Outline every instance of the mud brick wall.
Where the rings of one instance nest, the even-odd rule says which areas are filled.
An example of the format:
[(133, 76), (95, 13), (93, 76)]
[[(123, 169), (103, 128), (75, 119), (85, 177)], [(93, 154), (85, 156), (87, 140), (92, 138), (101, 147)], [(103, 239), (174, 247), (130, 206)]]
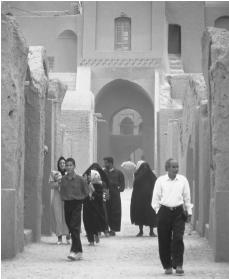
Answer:
[(28, 48), (24, 38), (19, 29), (18, 25), (13, 17), (2, 14), (1, 20), (2, 34), (1, 41), (2, 45), (1, 50), (2, 59), (1, 68), (1, 141), (1, 157), (2, 189), (1, 193), (2, 203), (2, 245), (2, 258), (9, 258), (15, 256), (17, 252), (22, 251), (24, 246), (24, 228), (23, 224), (24, 192), (24, 150), (25, 146), (24, 141), (24, 84), (26, 75)]
[(28, 63), (29, 67), (27, 76), (28, 84), (25, 88), (25, 167), (25, 185), (24, 202), (25, 206), (24, 217), (24, 225), (26, 229), (31, 229), (33, 233), (33, 241), (39, 241), (41, 236), (42, 201), (43, 170), (44, 164), (45, 114), (45, 105), (47, 96), (48, 80), (47, 65), (45, 49), (38, 46), (38, 47), (29, 47)]
[(204, 33), (202, 40), (203, 60), (203, 69), (205, 78), (208, 88), (208, 94), (209, 104), (208, 108), (209, 112), (210, 137), (211, 143), (210, 157), (211, 165), (211, 205), (209, 229), (209, 239), (214, 249), (216, 261), (229, 261), (229, 187), (229, 34), (228, 30), (209, 27)]

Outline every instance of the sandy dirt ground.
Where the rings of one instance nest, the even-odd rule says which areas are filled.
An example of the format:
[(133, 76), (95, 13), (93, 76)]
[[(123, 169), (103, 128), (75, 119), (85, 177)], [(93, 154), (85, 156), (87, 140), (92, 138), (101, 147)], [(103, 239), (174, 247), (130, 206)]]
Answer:
[[(24, 252), (17, 255), (15, 259), (2, 261), (1, 274), (3, 279), (22, 279), (31, 278), (42, 279), (46, 278), (55, 279), (69, 278), (96, 279), (131, 278), (135, 279), (140, 278), (155, 278), (178, 277), (174, 274), (165, 276), (159, 260), (157, 238), (149, 237), (149, 228), (144, 228), (144, 236), (137, 239), (138, 228), (130, 223), (129, 213), (131, 190), (126, 190), (122, 195), (122, 209), (123, 213), (122, 224), (122, 230), (114, 237), (101, 237), (100, 243), (93, 247), (89, 246), (86, 239), (84, 229), (82, 229), (83, 258), (81, 261), (71, 262), (66, 259), (69, 252), (69, 246), (65, 244), (58, 246), (56, 244), (56, 237), (42, 237), (42, 242), (26, 246)], [(212, 252), (205, 239), (198, 236), (193, 230), (190, 236), (190, 227), (187, 227), (185, 235), (185, 255), (184, 262), (185, 278), (200, 279), (204, 278), (219, 279), (229, 279), (229, 263), (214, 263)]]

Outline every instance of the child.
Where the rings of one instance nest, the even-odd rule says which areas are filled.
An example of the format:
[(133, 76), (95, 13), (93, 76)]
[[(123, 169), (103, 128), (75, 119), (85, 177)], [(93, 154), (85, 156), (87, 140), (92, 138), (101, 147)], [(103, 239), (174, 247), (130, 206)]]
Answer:
[(83, 208), (83, 217), (84, 225), (87, 235), (88, 240), (91, 246), (93, 246), (95, 241), (97, 244), (99, 241), (99, 232), (104, 231), (106, 227), (105, 216), (103, 205), (103, 183), (100, 176), (99, 172), (95, 170), (91, 170), (90, 173), (88, 177), (89, 181), (89, 188), (91, 189), (91, 193), (90, 193), (88, 198), (85, 200)]
[(81, 220), (81, 216), (82, 204), (84, 200), (89, 194), (89, 189), (87, 184), (82, 177), (76, 174), (74, 170), (75, 168), (75, 160), (72, 158), (68, 158), (66, 161), (66, 170), (67, 174), (62, 179), (60, 183), (60, 190), (61, 196), (64, 201), (65, 219), (68, 227), (71, 234), (72, 240), (72, 244), (69, 256), (67, 257), (71, 260), (80, 260), (82, 256), (82, 246), (80, 238)]

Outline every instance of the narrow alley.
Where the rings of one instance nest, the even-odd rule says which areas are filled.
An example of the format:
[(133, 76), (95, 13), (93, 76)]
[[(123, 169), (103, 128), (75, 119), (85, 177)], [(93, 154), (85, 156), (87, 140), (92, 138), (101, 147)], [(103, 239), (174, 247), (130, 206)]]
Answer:
[[(82, 261), (72, 262), (68, 261), (67, 257), (69, 250), (69, 246), (64, 244), (60, 246), (56, 246), (56, 237), (42, 237), (41, 243), (34, 243), (25, 247), (25, 251), (17, 255), (14, 259), (2, 261), (2, 279), (24, 279), (31, 278), (35, 279), (42, 278), (56, 279), (69, 278), (80, 278), (89, 279), (104, 278), (108, 279), (117, 278), (166, 278), (159, 260), (157, 238), (153, 238), (149, 237), (148, 228), (144, 228), (144, 237), (136, 237), (138, 230), (137, 226), (130, 225), (129, 210), (131, 194), (131, 190), (126, 190), (122, 195), (122, 231), (115, 237), (106, 238), (102, 236), (100, 243), (94, 247), (88, 246), (83, 226), (82, 229), (82, 241), (84, 252)], [(185, 258), (184, 267), (186, 279), (196, 278), (201, 279), (229, 279), (229, 263), (218, 263), (214, 262), (212, 252), (205, 238), (201, 238), (195, 231), (190, 232), (190, 228), (187, 227), (185, 235)], [(175, 274), (169, 277), (175, 277)]]

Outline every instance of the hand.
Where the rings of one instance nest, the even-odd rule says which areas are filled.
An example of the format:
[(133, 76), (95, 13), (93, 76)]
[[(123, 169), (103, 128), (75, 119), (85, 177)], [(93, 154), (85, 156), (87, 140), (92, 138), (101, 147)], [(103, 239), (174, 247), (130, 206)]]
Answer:
[(187, 223), (190, 223), (191, 221), (191, 219), (192, 215), (188, 215), (187, 219)]
[(56, 173), (54, 175), (54, 181), (57, 182), (58, 180), (59, 175), (60, 174)]

